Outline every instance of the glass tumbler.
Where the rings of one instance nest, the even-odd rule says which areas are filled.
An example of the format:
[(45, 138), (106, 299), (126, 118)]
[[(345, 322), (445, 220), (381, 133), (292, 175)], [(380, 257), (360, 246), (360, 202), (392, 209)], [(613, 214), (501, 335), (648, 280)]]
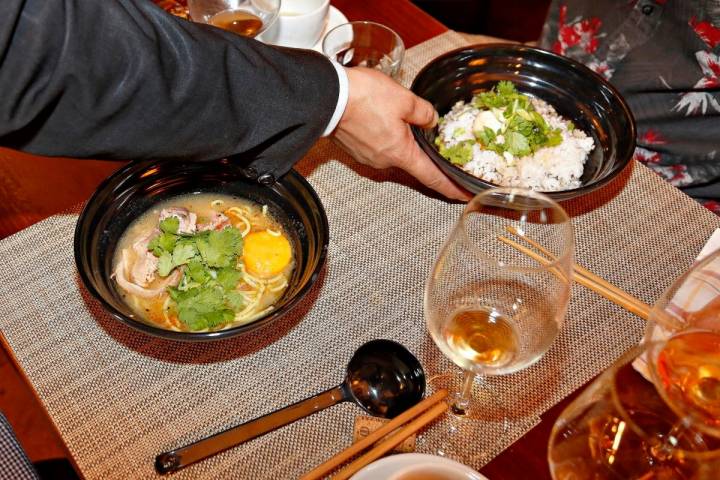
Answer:
[(255, 37), (265, 31), (277, 18), (281, 4), (281, 0), (188, 0), (188, 8), (190, 19), (195, 22), (204, 23), (218, 27), (246, 37)]
[(404, 43), (398, 34), (389, 28), (378, 23), (366, 21), (358, 21), (339, 25), (327, 33), (323, 39), (322, 48), (326, 56), (344, 66), (351, 67), (359, 66), (376, 69), (392, 77), (396, 77), (399, 72), (405, 51)]

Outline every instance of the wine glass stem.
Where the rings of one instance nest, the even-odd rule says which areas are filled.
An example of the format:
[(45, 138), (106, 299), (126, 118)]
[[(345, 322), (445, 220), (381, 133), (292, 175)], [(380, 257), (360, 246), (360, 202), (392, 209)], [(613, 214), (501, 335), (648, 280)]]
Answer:
[(458, 394), (451, 407), (452, 412), (458, 415), (464, 415), (466, 412), (471, 400), (473, 382), (476, 376), (474, 372), (465, 370), (464, 374), (462, 390)]

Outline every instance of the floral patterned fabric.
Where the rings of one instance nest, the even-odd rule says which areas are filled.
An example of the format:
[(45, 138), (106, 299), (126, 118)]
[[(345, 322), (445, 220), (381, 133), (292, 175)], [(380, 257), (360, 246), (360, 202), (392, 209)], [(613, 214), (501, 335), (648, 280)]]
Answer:
[(541, 39), (541, 46), (581, 62), (611, 82), (626, 98), (637, 121), (638, 134), (635, 158), (720, 215), (720, 0), (553, 0)]

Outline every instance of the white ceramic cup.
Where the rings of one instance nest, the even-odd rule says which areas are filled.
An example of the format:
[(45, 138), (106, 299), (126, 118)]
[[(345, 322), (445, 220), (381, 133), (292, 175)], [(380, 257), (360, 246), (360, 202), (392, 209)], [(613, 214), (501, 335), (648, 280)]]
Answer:
[(319, 40), (325, 28), (329, 12), (330, 0), (282, 0), (280, 11), (276, 20), (260, 38), (266, 43), (282, 46), (300, 48), (312, 48)]

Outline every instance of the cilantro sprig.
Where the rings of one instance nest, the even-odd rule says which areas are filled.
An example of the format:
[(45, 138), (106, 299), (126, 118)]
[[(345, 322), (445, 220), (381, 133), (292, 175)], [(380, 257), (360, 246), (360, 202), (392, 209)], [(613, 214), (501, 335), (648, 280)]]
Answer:
[[(473, 136), (483, 149), (494, 151), (500, 155), (507, 152), (516, 157), (521, 157), (530, 155), (545, 147), (556, 146), (563, 142), (560, 128), (551, 128), (543, 117), (534, 108), (529, 97), (517, 91), (515, 85), (508, 81), (500, 81), (489, 91), (479, 93), (474, 96), (472, 103), (475, 107), (484, 110), (491, 110), (499, 120), (501, 116), (503, 127), (496, 131), (486, 126), (473, 131)], [(472, 141), (459, 142), (449, 147), (445, 146), (439, 138), (437, 142), (441, 154), (452, 163), (462, 165), (468, 163), (472, 158)], [(574, 127), (571, 123), (568, 128)]]
[(220, 231), (211, 231), (199, 232), (193, 235), (178, 235), (179, 220), (175, 217), (170, 217), (159, 223), (161, 233), (150, 241), (148, 250), (158, 257), (158, 275), (165, 278), (178, 268), (182, 268), (182, 277), (177, 287), (168, 287), (169, 293), (180, 321), (193, 331), (217, 327), (230, 322), (234, 319), (236, 313), (244, 308), (244, 297), (235, 290), (241, 279), (243, 273), (236, 269), (237, 260), (243, 249), (243, 240), (240, 231), (234, 227), (228, 227)]
[(513, 83), (508, 81), (500, 81), (490, 91), (478, 93), (473, 99), (473, 105), (478, 108), (483, 109), (503, 108), (518, 109), (522, 109), (527, 110), (532, 108), (529, 97), (522, 94), (517, 91)]
[(449, 160), (452, 164), (463, 165), (469, 162), (472, 158), (472, 147), (474, 142), (471, 140), (461, 141), (449, 147), (444, 146), (438, 137), (437, 142), (439, 149), (441, 155)]
[(517, 91), (514, 84), (508, 81), (500, 81), (491, 91), (478, 94), (473, 100), (473, 104), (478, 108), (501, 109), (505, 122), (505, 127), (500, 133), (503, 137), (503, 142), (498, 144), (498, 134), (491, 129), (485, 127), (482, 131), (474, 132), (476, 139), (484, 148), (493, 150), (500, 154), (506, 151), (517, 157), (529, 155), (544, 147), (557, 146), (562, 142), (561, 130), (551, 128), (542, 116), (534, 108), (529, 97)]

